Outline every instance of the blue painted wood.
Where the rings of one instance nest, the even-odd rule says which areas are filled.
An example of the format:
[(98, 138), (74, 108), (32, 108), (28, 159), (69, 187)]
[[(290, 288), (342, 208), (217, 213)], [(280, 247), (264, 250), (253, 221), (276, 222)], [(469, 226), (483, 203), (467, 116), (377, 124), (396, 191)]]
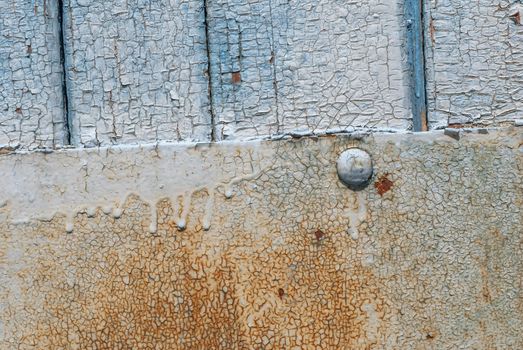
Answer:
[(427, 131), (427, 114), (426, 91), (425, 66), (424, 47), (424, 36), (423, 7), (422, 0), (406, 0), (405, 5), (405, 18), (406, 22), (408, 63), (410, 68), (410, 76), (411, 98), (413, 118), (413, 131)]

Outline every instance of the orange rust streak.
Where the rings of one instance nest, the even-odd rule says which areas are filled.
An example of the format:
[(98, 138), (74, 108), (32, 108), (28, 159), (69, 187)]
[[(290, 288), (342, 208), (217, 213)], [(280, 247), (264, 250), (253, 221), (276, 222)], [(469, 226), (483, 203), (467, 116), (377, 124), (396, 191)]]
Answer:
[(425, 111), (423, 111), (421, 117), (421, 131), (428, 131), (427, 119), (427, 115)]
[[(384, 319), (384, 303), (375, 276), (356, 259), (348, 264), (343, 252), (348, 248), (333, 238), (333, 232), (316, 230), (313, 235), (302, 229), (283, 235), (285, 243), (270, 249), (273, 239), (270, 235), (262, 240), (263, 244), (256, 243), (251, 233), (238, 229), (218, 251), (210, 253), (216, 245), (203, 230), (188, 226), (185, 231), (178, 231), (171, 225), (173, 209), (167, 201), (159, 204), (159, 213), (169, 213), (159, 217), (159, 232), (153, 237), (146, 230), (148, 223), (143, 221), (143, 214), (130, 219), (125, 230), (102, 221), (103, 232), (95, 231), (66, 237), (72, 247), (79, 245), (86, 247), (85, 257), (72, 256), (60, 264), (75, 269), (75, 290), (64, 286), (59, 293), (46, 293), (46, 311), (54, 317), (44, 319), (38, 326), (35, 343), (49, 344), (48, 349), (74, 346), (80, 349), (260, 349), (309, 348), (320, 342), (326, 348), (366, 349), (369, 345), (367, 303), (373, 303), (377, 318)], [(113, 235), (117, 235), (121, 243), (109, 245)], [(97, 238), (99, 246), (88, 248), (93, 237)], [(41, 269), (43, 279), (52, 269)], [(136, 202), (129, 206), (139, 209), (142, 204)]]

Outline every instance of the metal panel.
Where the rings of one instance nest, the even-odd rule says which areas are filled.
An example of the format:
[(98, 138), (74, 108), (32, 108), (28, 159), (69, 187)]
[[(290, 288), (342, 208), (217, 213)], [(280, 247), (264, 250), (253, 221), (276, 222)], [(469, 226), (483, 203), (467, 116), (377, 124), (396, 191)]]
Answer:
[[(189, 146), (159, 145), (63, 151), (50, 154), (14, 154), (0, 157), (0, 349), (77, 349), (413, 349), (426, 348), (523, 349), (523, 276), (522, 223), (523, 186), (521, 145), (523, 128), (506, 130), (459, 133), (459, 141), (440, 132), (409, 135), (344, 136), (236, 144), (231, 143)], [(356, 193), (348, 189), (339, 180), (335, 166), (340, 152), (356, 145), (372, 155), (375, 173), (370, 186)]]

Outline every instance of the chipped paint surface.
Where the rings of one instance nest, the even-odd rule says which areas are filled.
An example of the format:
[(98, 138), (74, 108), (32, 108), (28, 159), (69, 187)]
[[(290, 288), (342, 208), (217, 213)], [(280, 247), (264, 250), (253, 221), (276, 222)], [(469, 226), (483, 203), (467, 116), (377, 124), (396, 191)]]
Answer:
[[(523, 6), (519, 0), (438, 1), (424, 0), (423, 12), (415, 14), (425, 20), (425, 44), (426, 72), (421, 67), (421, 49), (417, 57), (417, 70), (409, 66), (408, 33), (413, 20), (405, 14), (410, 6), (403, 0), (340, 1), (336, 0), (181, 0), (177, 1), (113, 0), (100, 1), (86, 0), (0, 0), (0, 148), (59, 148), (65, 145), (92, 147), (162, 141), (190, 141), (243, 140), (277, 134), (307, 134), (346, 130), (403, 131), (412, 129), (414, 113), (416, 130), (437, 129), (449, 126), (505, 126), (521, 120), (523, 111), (522, 49), (523, 29), (521, 18)], [(424, 109), (423, 76), (426, 80), (428, 115)]]
[(21, 146), (31, 148), (61, 146), (66, 138), (63, 108), (62, 81), (62, 67), (60, 59), (58, 9), (57, 1), (42, 0), (22, 1), (0, 0), (0, 146), (15, 147)]
[[(421, 135), (374, 135), (359, 139), (344, 136), (233, 144), (122, 147), (49, 153), (20, 153), (0, 156), (0, 349), (253, 349), (395, 349), (432, 348), (516, 349), (523, 347), (520, 331), (523, 327), (523, 287), (522, 184), (521, 129), (515, 128), (484, 133), (464, 132), (459, 141), (438, 132)], [(371, 153), (376, 171), (373, 182), (385, 173), (395, 185), (381, 195), (373, 185), (355, 194), (339, 181), (335, 165), (340, 153), (349, 147), (359, 147)]]
[(296, 1), (266, 0), (247, 1), (239, 0), (207, 0), (213, 108), (216, 117), (215, 134), (218, 139), (240, 138), (297, 131), (317, 132), (328, 129), (346, 129), (352, 127), (407, 129), (411, 126), (408, 73), (403, 38), (405, 27), (403, 12), (403, 1), (330, 1), (318, 0)]
[(474, 1), (460, 0), (424, 0), (426, 13), (427, 77), (427, 94), (429, 113), (429, 123), (432, 128), (440, 127), (455, 123), (466, 123), (480, 125), (501, 125), (519, 118), (523, 115), (523, 27), (517, 20), (518, 13), (523, 12), (523, 6), (519, 0), (478, 0)]
[(211, 126), (207, 72), (207, 58), (203, 1), (145, 1), (141, 0), (117, 1), (65, 0), (64, 16), (65, 24), (64, 32), (69, 112), (73, 145), (90, 147), (104, 145), (175, 140), (204, 141), (210, 138)]

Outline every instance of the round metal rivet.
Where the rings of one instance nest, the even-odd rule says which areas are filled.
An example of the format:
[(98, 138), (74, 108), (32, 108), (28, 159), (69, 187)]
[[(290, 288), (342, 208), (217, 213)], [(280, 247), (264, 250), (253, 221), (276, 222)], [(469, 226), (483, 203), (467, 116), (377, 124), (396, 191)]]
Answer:
[(373, 165), (371, 156), (364, 150), (357, 148), (352, 148), (341, 153), (337, 162), (337, 170), (340, 180), (349, 188), (353, 190), (360, 190), (365, 188), (369, 183), (373, 173)]

